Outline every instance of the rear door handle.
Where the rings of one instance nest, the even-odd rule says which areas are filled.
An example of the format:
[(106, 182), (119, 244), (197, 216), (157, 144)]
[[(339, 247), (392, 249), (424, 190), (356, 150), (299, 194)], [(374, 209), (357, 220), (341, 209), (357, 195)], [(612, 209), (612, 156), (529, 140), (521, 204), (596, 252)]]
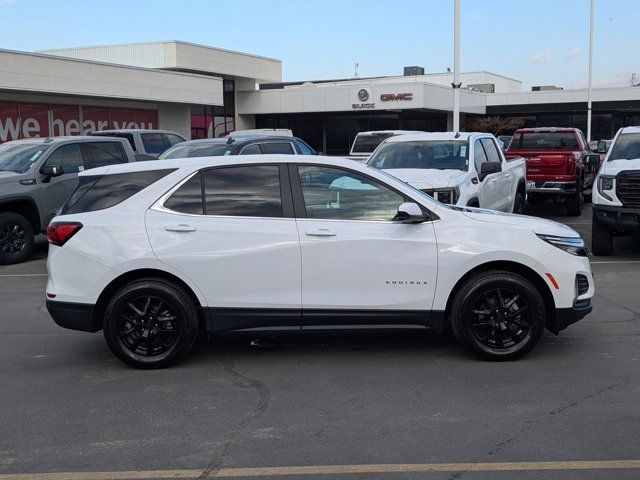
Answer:
[(198, 229), (194, 226), (193, 226), (186, 224), (180, 224), (176, 225), (170, 225), (165, 227), (166, 230), (172, 232), (194, 232)]
[(337, 233), (325, 228), (319, 228), (321, 229), (309, 230), (305, 232), (307, 236), (311, 236), (328, 237), (335, 236), (338, 234)]

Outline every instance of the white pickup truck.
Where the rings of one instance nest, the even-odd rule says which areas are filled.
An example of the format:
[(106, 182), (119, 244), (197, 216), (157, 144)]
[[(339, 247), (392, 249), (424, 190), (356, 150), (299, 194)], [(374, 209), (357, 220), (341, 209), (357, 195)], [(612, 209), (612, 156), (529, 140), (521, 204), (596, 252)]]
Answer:
[(382, 131), (366, 131), (358, 133), (355, 138), (352, 145), (348, 158), (365, 164), (371, 155), (380, 144), (388, 138), (395, 136), (408, 134), (423, 133), (419, 131), (397, 130), (384, 130)]
[[(611, 255), (613, 251), (613, 237), (640, 232), (640, 127), (625, 127), (618, 131), (595, 179), (592, 194), (593, 220), (592, 227), (592, 250), (595, 255)], [(600, 140), (598, 147), (599, 152), (606, 150), (606, 140)]]
[(379, 146), (367, 162), (370, 166), (384, 170), (420, 190), (447, 204), (477, 207), (508, 212), (521, 213), (526, 199), (526, 170), (524, 158), (520, 157), (506, 160), (493, 135), (485, 133), (451, 132), (441, 133), (423, 133), (390, 137)]

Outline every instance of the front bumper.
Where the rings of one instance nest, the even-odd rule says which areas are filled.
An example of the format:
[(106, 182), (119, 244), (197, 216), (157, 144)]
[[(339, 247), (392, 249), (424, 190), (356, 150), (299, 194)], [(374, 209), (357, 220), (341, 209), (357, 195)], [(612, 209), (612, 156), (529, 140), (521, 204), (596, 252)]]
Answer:
[(577, 181), (557, 181), (535, 180), (535, 186), (527, 186), (527, 193), (539, 194), (566, 195), (576, 194), (577, 189)]
[(96, 332), (102, 329), (101, 325), (94, 317), (94, 305), (66, 302), (61, 302), (46, 300), (46, 308), (56, 324), (64, 328), (88, 332)]
[(640, 229), (640, 208), (633, 208), (618, 206), (601, 206), (593, 204), (593, 218), (595, 222), (614, 230), (631, 230)]
[(587, 299), (576, 302), (573, 307), (556, 309), (555, 319), (553, 318), (548, 321), (546, 326), (548, 330), (557, 335), (561, 331), (565, 329), (570, 325), (579, 321), (591, 312), (593, 308), (591, 301), (591, 299)]

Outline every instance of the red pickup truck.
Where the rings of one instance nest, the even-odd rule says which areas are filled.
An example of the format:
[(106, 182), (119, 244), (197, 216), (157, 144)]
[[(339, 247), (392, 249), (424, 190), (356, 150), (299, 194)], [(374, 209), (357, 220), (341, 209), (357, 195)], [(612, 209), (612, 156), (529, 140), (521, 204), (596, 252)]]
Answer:
[(585, 196), (589, 198), (600, 160), (598, 154), (592, 154), (582, 132), (575, 128), (523, 128), (516, 131), (505, 153), (506, 158), (521, 156), (525, 158), (527, 169), (527, 199), (532, 202), (560, 196), (564, 198), (568, 215), (579, 216)]

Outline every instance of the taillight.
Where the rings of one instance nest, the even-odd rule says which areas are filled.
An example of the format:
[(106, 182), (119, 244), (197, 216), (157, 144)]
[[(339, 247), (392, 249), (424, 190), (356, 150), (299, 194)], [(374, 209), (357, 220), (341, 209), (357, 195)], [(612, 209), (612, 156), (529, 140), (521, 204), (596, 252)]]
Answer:
[(49, 243), (58, 246), (62, 246), (84, 226), (78, 222), (51, 222), (47, 228), (47, 236)]

